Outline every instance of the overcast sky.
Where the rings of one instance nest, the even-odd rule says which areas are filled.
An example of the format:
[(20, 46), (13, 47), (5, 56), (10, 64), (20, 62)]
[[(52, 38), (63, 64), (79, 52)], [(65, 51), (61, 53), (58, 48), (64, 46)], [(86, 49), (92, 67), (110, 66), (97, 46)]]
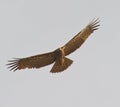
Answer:
[[(120, 1), (118, 0), (58, 0), (0, 0), (0, 45), (0, 50), (1, 48), (0, 55), (0, 107), (120, 107)], [(94, 18), (100, 17), (100, 25), (99, 30), (95, 31), (82, 46), (82, 47), (67, 57), (75, 61), (68, 69), (61, 73), (53, 74), (49, 72), (53, 64), (39, 69), (27, 69), (14, 72), (9, 72), (6, 66), (7, 61), (13, 58), (21, 58), (33, 55), (41, 54), (47, 52), (55, 50), (57, 48), (62, 46), (72, 38)]]

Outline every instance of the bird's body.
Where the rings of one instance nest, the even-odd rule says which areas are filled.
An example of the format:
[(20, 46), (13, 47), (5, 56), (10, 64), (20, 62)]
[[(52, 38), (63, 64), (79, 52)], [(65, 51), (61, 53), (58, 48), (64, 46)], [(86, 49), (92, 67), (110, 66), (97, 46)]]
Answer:
[(17, 58), (13, 60), (10, 60), (8, 64), (6, 65), (10, 66), (7, 68), (11, 68), (10, 70), (16, 71), (17, 69), (21, 70), (19, 69), (32, 68), (38, 68), (51, 64), (55, 62), (55, 63), (52, 68), (50, 72), (54, 73), (57, 72), (61, 72), (68, 68), (73, 62), (71, 59), (66, 58), (66, 56), (73, 52), (81, 46), (90, 35), (93, 31), (99, 29), (96, 27), (100, 26), (97, 24), (99, 23), (98, 19), (91, 21), (87, 26), (76, 35), (75, 36), (75, 37), (71, 39), (68, 43), (61, 47), (57, 49), (52, 52), (50, 52), (43, 54), (33, 56), (25, 58), (18, 58), (17, 60)]

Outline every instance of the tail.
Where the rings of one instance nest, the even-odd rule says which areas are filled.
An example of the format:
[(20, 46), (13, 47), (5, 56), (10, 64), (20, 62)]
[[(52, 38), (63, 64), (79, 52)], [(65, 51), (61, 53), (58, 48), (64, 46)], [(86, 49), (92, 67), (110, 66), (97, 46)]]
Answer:
[(65, 63), (61, 64), (61, 60), (59, 59), (55, 61), (55, 63), (52, 68), (50, 72), (53, 73), (61, 72), (68, 68), (73, 62), (72, 60), (65, 57), (64, 56), (64, 60), (63, 58), (64, 62)]

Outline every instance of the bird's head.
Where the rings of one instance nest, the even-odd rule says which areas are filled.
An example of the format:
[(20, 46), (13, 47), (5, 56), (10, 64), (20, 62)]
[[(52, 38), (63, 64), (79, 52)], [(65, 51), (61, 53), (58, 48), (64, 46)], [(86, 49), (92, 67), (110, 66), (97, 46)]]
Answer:
[(64, 55), (63, 49), (61, 48), (59, 48), (54, 51), (54, 52), (57, 58), (58, 57), (63, 57)]

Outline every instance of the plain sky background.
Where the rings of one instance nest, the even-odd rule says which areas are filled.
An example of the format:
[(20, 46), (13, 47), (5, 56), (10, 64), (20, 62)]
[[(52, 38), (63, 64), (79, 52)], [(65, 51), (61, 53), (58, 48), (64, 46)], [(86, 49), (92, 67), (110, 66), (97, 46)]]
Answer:
[[(120, 1), (118, 0), (53, 0), (0, 0), (0, 51), (0, 107), (120, 107)], [(40, 69), (27, 69), (19, 71), (13, 72), (9, 72), (6, 66), (7, 61), (14, 57), (20, 58), (43, 53), (55, 50), (57, 48), (62, 46), (72, 38), (94, 18), (100, 17), (100, 25), (99, 30), (95, 31), (82, 46), (82, 47), (67, 57), (75, 61), (68, 69), (61, 73), (53, 74), (49, 72), (52, 66), (52, 65), (47, 66)]]

